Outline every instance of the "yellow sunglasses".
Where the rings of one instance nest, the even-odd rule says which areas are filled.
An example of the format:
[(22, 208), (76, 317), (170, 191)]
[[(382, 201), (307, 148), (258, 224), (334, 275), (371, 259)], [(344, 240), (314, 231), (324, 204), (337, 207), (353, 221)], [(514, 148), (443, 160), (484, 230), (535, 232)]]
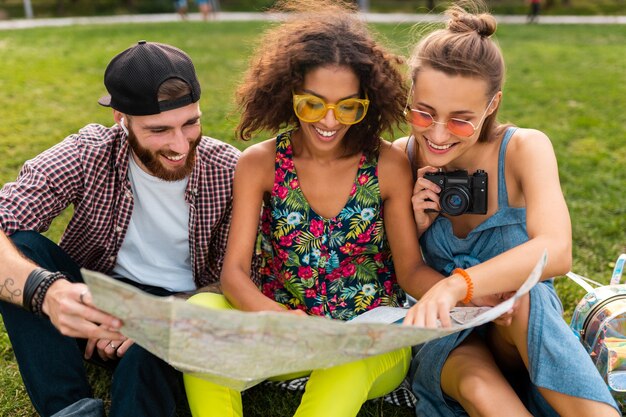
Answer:
[(350, 125), (358, 123), (363, 120), (368, 110), (369, 102), (366, 94), (366, 99), (350, 98), (339, 101), (335, 104), (329, 104), (321, 98), (311, 94), (297, 94), (293, 93), (293, 106), (295, 114), (301, 121), (311, 123), (317, 122), (323, 119), (326, 115), (328, 110), (332, 109), (336, 120), (341, 123), (346, 125)]

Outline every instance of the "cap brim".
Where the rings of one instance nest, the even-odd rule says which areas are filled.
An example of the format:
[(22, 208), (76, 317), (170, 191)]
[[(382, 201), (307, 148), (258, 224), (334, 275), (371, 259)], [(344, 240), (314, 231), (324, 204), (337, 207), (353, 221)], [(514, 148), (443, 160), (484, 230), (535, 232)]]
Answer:
[(103, 106), (110, 107), (111, 107), (111, 97), (110, 95), (106, 95), (106, 96), (101, 97), (98, 101), (99, 104)]

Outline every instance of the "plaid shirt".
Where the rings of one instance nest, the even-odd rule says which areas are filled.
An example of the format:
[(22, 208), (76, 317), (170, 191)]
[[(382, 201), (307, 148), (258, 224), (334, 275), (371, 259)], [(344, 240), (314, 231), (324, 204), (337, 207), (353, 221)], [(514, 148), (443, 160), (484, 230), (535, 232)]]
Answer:
[[(101, 125), (91, 124), (24, 164), (16, 182), (8, 183), (0, 190), (0, 227), (9, 235), (21, 230), (46, 231), (55, 217), (70, 204), (74, 206), (74, 214), (58, 244), (82, 267), (106, 273), (112, 271), (130, 221), (133, 207), (133, 196), (128, 176), (129, 145), (118, 125), (108, 128)], [(218, 281), (228, 236), (232, 206), (232, 182), (235, 168), (240, 152), (232, 146), (208, 137), (203, 137), (197, 149), (196, 161), (185, 192), (185, 199), (189, 206), (189, 240), (194, 280), (198, 288)]]

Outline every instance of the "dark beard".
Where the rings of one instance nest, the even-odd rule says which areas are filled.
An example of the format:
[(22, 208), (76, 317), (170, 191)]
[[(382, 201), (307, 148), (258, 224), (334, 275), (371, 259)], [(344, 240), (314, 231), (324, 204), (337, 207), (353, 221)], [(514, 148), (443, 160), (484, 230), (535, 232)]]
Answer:
[(190, 147), (186, 158), (187, 158), (184, 166), (174, 170), (166, 168), (159, 160), (159, 155), (168, 155), (167, 152), (158, 151), (155, 153), (145, 148), (140, 145), (130, 126), (129, 127), (128, 141), (131, 149), (141, 162), (148, 169), (150, 174), (165, 181), (178, 181), (183, 179), (190, 175), (195, 163), (196, 149), (202, 137), (202, 131), (195, 140), (190, 141)]

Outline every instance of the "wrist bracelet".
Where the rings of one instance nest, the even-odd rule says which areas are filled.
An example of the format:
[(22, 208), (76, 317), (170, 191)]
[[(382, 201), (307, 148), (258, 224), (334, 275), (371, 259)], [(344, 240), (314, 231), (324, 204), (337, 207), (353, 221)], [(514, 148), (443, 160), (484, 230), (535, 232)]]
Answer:
[(37, 268), (30, 273), (25, 283), (23, 295), (23, 307), (34, 314), (40, 316), (44, 316), (43, 309), (43, 302), (46, 294), (51, 285), (57, 280), (66, 278), (64, 274), (60, 272), (52, 272), (41, 268)]
[(32, 312), (32, 301), (35, 293), (42, 281), (46, 278), (47, 274), (45, 269), (41, 268), (36, 268), (29, 274), (26, 280), (23, 291), (23, 299), (22, 306), (28, 311)]
[(32, 312), (36, 315), (44, 317), (45, 313), (43, 311), (43, 304), (45, 296), (48, 290), (53, 283), (60, 279), (64, 279), (66, 278), (63, 273), (59, 272), (49, 272), (46, 277), (43, 281), (39, 286), (34, 295), (31, 303), (32, 305)]
[(467, 291), (465, 297), (461, 302), (461, 303), (466, 304), (470, 302), (473, 296), (473, 292), (474, 288), (473, 282), (469, 274), (465, 270), (460, 268), (457, 268), (453, 270), (453, 274), (457, 274), (461, 275), (464, 279), (466, 283), (467, 287)]

